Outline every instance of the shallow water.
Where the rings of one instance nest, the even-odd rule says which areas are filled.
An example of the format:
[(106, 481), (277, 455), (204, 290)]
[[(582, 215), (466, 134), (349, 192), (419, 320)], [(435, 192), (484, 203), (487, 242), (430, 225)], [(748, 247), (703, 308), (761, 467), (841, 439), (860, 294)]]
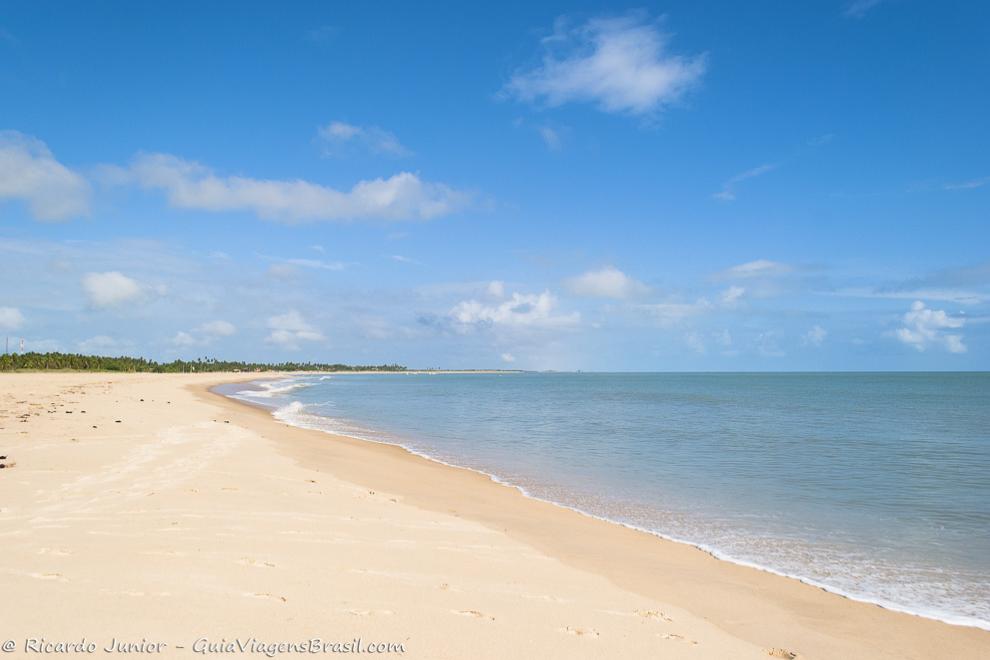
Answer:
[(260, 384), (260, 389), (233, 388), (236, 396), (271, 406), (283, 422), (397, 444), (442, 461), (483, 471), (538, 497), (704, 547), (716, 555), (800, 578), (844, 594), (944, 620), (990, 628), (990, 373), (895, 374), (480, 374), (307, 376)]

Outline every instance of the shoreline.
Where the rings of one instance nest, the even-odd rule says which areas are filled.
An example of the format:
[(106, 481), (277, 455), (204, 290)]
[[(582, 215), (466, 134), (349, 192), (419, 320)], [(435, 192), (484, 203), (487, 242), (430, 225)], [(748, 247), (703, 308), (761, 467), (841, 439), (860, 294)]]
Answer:
[(479, 472), (444, 465), (395, 446), (294, 427), (276, 420), (269, 411), (210, 391), (215, 385), (293, 374), (165, 374), (41, 373), (0, 375), (0, 454), (11, 469), (0, 470), (0, 537), (5, 545), (0, 571), (5, 597), (0, 606), (6, 640), (140, 640), (167, 645), (160, 657), (189, 658), (195, 639), (326, 640), (359, 638), (405, 645), (405, 657), (430, 659), (544, 657), (553, 660), (612, 657), (699, 660), (779, 658), (823, 659), (982, 658), (990, 651), (990, 634), (854, 601), (792, 579), (715, 558), (705, 551), (530, 497)]
[[(665, 534), (661, 532), (584, 510), (578, 507), (532, 494), (524, 487), (506, 480), (495, 474), (484, 470), (446, 461), (402, 443), (376, 439), (318, 428), (303, 426), (284, 420), (277, 416), (278, 408), (261, 403), (247, 400), (235, 395), (215, 391), (219, 386), (252, 383), (263, 380), (276, 382), (307, 375), (304, 371), (281, 376), (229, 382), (209, 388), (210, 393), (238, 403), (264, 411), (277, 422), (293, 428), (321, 433), (334, 438), (343, 438), (401, 449), (411, 455), (445, 467), (475, 473), (488, 479), (495, 484), (513, 489), (525, 498), (558, 507), (595, 520), (652, 536), (665, 541), (688, 546), (706, 554), (717, 560), (795, 581), (854, 602), (875, 606), (893, 612), (958, 627), (975, 629), (990, 632), (990, 622), (951, 614), (916, 610), (879, 598), (852, 593), (798, 574), (787, 573), (759, 563), (734, 557), (712, 546)], [(494, 373), (489, 371), (472, 371), (467, 373)]]
[[(425, 509), (461, 515), (508, 534), (570, 565), (602, 575), (619, 586), (649, 597), (670, 599), (669, 584), (677, 585), (677, 604), (707, 619), (717, 618), (734, 623), (719, 627), (748, 641), (766, 646), (768, 637), (792, 636), (796, 625), (803, 635), (822, 641), (825, 630), (853, 627), (858, 635), (888, 637), (874, 634), (875, 627), (923, 628), (909, 643), (899, 634), (903, 649), (890, 657), (912, 657), (912, 651), (939, 643), (931, 641), (954, 631), (990, 642), (987, 629), (968, 623), (956, 623), (903, 610), (829, 590), (825, 586), (759, 566), (722, 557), (707, 548), (536, 497), (485, 472), (443, 462), (398, 444), (366, 439), (292, 425), (274, 417), (271, 409), (212, 391), (217, 384), (200, 388), (201, 394), (221, 400), (230, 409), (245, 411), (276, 429), (290, 429), (306, 437), (308, 445), (321, 442), (358, 450), (362, 455), (428, 471), (436, 480), (466, 481), (479, 492), (469, 500), (474, 506), (454, 506), (428, 489), (395, 487), (376, 469), (358, 473), (336, 472), (338, 477), (398, 492)], [(669, 583), (650, 574), (649, 565), (657, 564), (669, 571), (672, 565), (691, 574), (715, 573), (707, 579), (731, 586), (726, 594), (735, 597), (720, 603), (693, 597), (678, 576), (668, 574)], [(497, 507), (480, 505), (488, 496), (523, 510), (538, 521), (556, 521), (580, 538), (604, 538), (607, 550), (578, 551), (575, 540), (538, 531), (539, 523), (521, 521), (518, 513), (498, 514)], [(822, 657), (875, 657), (879, 646), (868, 654), (833, 639), (834, 649)], [(616, 566), (618, 562), (601, 560), (627, 543), (633, 547), (634, 568)], [(324, 467), (329, 465), (314, 446), (297, 452), (283, 445), (282, 449), (298, 461), (312, 460)], [(785, 608), (752, 595), (770, 588), (790, 605)], [(751, 611), (772, 612), (781, 619), (744, 615)], [(813, 628), (797, 619), (818, 618)], [(264, 380), (281, 380), (298, 374), (288, 374)], [(931, 657), (939, 657), (946, 649), (933, 650)], [(798, 640), (782, 646), (802, 648)], [(374, 485), (361, 479), (375, 477)], [(672, 555), (658, 560), (653, 554)], [(258, 380), (250, 377), (239, 382)]]

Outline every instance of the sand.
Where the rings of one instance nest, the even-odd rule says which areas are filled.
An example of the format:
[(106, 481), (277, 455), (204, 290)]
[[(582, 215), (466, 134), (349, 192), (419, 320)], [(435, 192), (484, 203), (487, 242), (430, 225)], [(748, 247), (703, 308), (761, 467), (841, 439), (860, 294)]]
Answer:
[(9, 639), (17, 649), (8, 657), (26, 657), (23, 644), (94, 644), (99, 656), (108, 644), (132, 644), (155, 657), (202, 657), (204, 645), (228, 643), (226, 657), (237, 655), (236, 646), (320, 642), (403, 645), (391, 658), (990, 658), (990, 634), (861, 604), (787, 578), (717, 560), (704, 552), (529, 499), (476, 473), (437, 464), (397, 448), (288, 427), (262, 411), (208, 393), (207, 387), (245, 374), (0, 374), (0, 454), (16, 464), (0, 471), (0, 647)]

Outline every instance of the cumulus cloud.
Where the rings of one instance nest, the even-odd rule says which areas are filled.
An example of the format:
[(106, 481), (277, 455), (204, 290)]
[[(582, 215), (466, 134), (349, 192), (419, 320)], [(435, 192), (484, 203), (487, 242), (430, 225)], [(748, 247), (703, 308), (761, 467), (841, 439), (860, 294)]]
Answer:
[(623, 16), (594, 18), (577, 27), (568, 26), (566, 20), (558, 19), (552, 35), (543, 39), (544, 52), (540, 66), (516, 72), (504, 87), (503, 93), (526, 102), (541, 102), (552, 107), (571, 102), (594, 103), (606, 112), (646, 115), (657, 112), (677, 101), (701, 79), (706, 67), (704, 55), (688, 57), (670, 54), (668, 50), (669, 35), (663, 34), (656, 23), (643, 13), (637, 12)]
[(513, 363), (517, 360), (513, 354), (507, 352), (501, 353), (501, 360), (507, 363)]
[(497, 298), (501, 298), (505, 296), (505, 287), (503, 282), (497, 280), (493, 280), (488, 284), (486, 289), (489, 295)]
[(761, 176), (775, 169), (777, 164), (764, 164), (738, 174), (728, 179), (723, 185), (721, 190), (713, 194), (714, 198), (724, 201), (732, 201), (736, 199), (736, 190), (739, 184), (747, 180)]
[(18, 308), (8, 307), (0, 307), (0, 329), (7, 330), (13, 330), (19, 328), (24, 322), (24, 317)]
[(521, 294), (515, 291), (509, 298), (493, 304), (488, 304), (473, 300), (462, 301), (453, 307), (448, 315), (454, 324), (463, 329), (469, 329), (478, 326), (492, 326), (546, 328), (575, 326), (580, 320), (580, 315), (576, 312), (568, 314), (556, 314), (557, 300), (548, 290), (538, 294)]
[(607, 266), (601, 269), (590, 271), (566, 281), (566, 285), (571, 292), (581, 296), (623, 299), (648, 292), (650, 287), (632, 278), (613, 266)]
[(967, 349), (960, 334), (949, 333), (945, 331), (964, 327), (965, 320), (961, 318), (951, 317), (944, 311), (927, 308), (923, 302), (915, 301), (908, 312), (903, 316), (903, 327), (896, 330), (895, 336), (901, 341), (919, 351), (923, 351), (932, 346), (940, 346), (952, 353), (964, 353)]
[(822, 345), (828, 334), (827, 330), (819, 325), (815, 325), (802, 336), (802, 343), (810, 346), (819, 347)]
[(271, 331), (265, 341), (290, 350), (297, 350), (302, 342), (313, 342), (325, 340), (323, 334), (303, 318), (297, 310), (291, 310), (283, 314), (269, 317), (267, 323)]
[(84, 178), (56, 160), (51, 152), (43, 142), (14, 131), (0, 131), (0, 200), (16, 200), (24, 203), (33, 217), (40, 220), (62, 220), (88, 213), (90, 192), (90, 187)]
[(415, 173), (401, 172), (386, 179), (380, 178), (358, 182), (348, 192), (302, 180), (257, 179), (243, 176), (220, 176), (206, 166), (171, 155), (157, 153), (138, 156), (127, 169), (115, 171), (113, 177), (118, 183), (134, 182), (144, 188), (164, 191), (171, 205), (180, 208), (216, 212), (251, 212), (262, 218), (288, 222), (370, 220), (425, 220), (450, 214), (466, 206), (470, 195), (443, 184), (423, 181)]
[(408, 156), (412, 153), (401, 144), (397, 137), (392, 133), (376, 126), (359, 126), (340, 121), (333, 121), (318, 129), (318, 136), (323, 146), (325, 155), (338, 155), (348, 146), (359, 146), (377, 154), (381, 154), (393, 156)]
[(142, 287), (137, 281), (117, 271), (87, 273), (82, 280), (83, 290), (91, 306), (99, 308), (112, 307), (138, 298), (142, 292)]

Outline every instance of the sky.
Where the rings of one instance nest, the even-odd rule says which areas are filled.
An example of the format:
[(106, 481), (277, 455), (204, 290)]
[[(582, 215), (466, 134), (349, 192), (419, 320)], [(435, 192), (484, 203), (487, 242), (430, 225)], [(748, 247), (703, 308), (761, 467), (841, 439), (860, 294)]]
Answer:
[(988, 3), (863, 0), (696, 3), (504, 2), (469, 8), (463, 3), (60, 2), (0, 0), (0, 333), (16, 348), (150, 357), (405, 364), (414, 367), (645, 371), (880, 370), (990, 370), (990, 40)]

